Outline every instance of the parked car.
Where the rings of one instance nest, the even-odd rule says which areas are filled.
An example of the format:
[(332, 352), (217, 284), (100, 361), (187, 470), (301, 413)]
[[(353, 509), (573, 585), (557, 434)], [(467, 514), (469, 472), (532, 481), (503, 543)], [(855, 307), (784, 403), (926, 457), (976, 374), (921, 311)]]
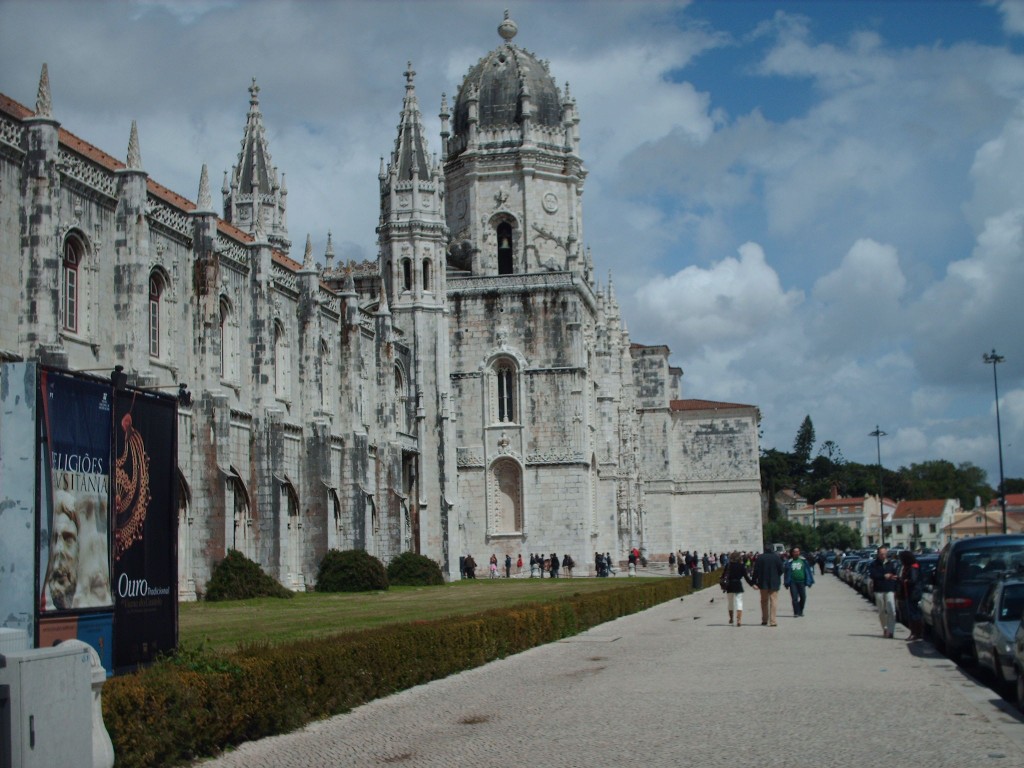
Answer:
[(1024, 616), (1016, 631), (1014, 639), (1014, 664), (1016, 676), (1016, 691), (1018, 708), (1024, 713)]
[(978, 605), (991, 583), (1002, 573), (1024, 567), (1024, 534), (1002, 534), (976, 537), (954, 541), (943, 548), (935, 571), (932, 598), (932, 630), (935, 641), (952, 659), (957, 660), (973, 649), (973, 626)]
[(1015, 684), (1014, 649), (1015, 635), (1024, 614), (1024, 574), (1009, 572), (1001, 575), (989, 585), (978, 606), (972, 632), (975, 658), (980, 666), (990, 670), (1001, 687), (1007, 688)]

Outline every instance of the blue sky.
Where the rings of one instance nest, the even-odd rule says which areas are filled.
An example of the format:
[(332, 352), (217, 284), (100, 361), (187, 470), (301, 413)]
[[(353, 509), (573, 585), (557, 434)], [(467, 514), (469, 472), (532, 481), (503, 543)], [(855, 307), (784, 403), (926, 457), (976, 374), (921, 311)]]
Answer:
[(981, 352), (995, 348), (1007, 358), (999, 371), (1006, 476), (1024, 477), (1024, 301), (1024, 5), (1020, 2), (490, 2), (168, 2), (24, 2), (0, 2), (0, 91), (31, 106), (42, 61), (49, 63), (55, 114), (65, 127), (114, 155), (124, 156), (131, 119), (138, 120), (144, 166), (154, 179), (194, 199), (203, 162), (216, 180), (237, 158), (252, 77), (257, 77), (274, 160), (288, 177), (290, 232), (298, 249), (309, 232), (319, 253), (331, 229), (336, 247), (347, 258), (374, 259), (379, 157), (391, 151), (403, 93), (406, 61), (412, 60), (426, 128), (436, 152), (441, 92), (452, 97), (467, 69), (500, 41), (495, 31), (506, 6), (519, 27), (516, 43), (549, 60), (557, 83), (569, 82), (580, 113), (581, 150), (587, 167), (584, 234), (602, 276), (611, 271), (631, 336), (640, 343), (667, 343), (684, 375), (683, 396), (756, 404), (762, 409), (763, 446), (788, 450), (804, 415), (812, 416), (819, 440), (834, 439), (850, 461), (875, 462), (874, 425), (886, 430), (881, 459), (889, 468), (937, 458), (980, 465), (997, 481), (993, 381)]

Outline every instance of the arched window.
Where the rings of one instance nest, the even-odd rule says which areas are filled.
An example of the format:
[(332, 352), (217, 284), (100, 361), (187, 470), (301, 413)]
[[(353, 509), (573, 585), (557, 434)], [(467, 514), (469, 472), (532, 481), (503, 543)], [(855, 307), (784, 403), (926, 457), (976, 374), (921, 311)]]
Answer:
[(148, 315), (149, 331), (149, 350), (150, 356), (159, 358), (161, 351), (160, 337), (161, 333), (161, 298), (164, 288), (164, 280), (160, 273), (154, 270), (150, 275), (149, 286), (149, 311)]
[(411, 260), (406, 258), (402, 260), (402, 281), (403, 291), (411, 291), (413, 287), (412, 266)]
[(408, 392), (406, 387), (405, 380), (400, 367), (395, 366), (394, 375), (395, 397), (396, 406), (398, 414), (398, 427), (404, 431), (409, 431), (410, 426), (409, 411), (410, 406)]
[(220, 372), (222, 380), (230, 382), (236, 380), (237, 338), (237, 325), (233, 313), (231, 304), (225, 295), (220, 297)]
[(290, 362), (290, 349), (284, 327), (280, 322), (274, 322), (274, 354), (275, 392), (278, 397), (286, 399), (290, 394), (291, 367)]
[(433, 290), (431, 282), (432, 277), (431, 270), (431, 263), (430, 259), (424, 259), (422, 263), (422, 274), (423, 290), (428, 292)]
[(520, 466), (514, 459), (502, 458), (492, 463), (490, 476), (492, 512), (491, 518), (493, 527), (492, 533), (517, 533), (522, 531), (522, 471)]
[(303, 528), (298, 495), (294, 486), (290, 481), (286, 480), (283, 485), (287, 516), (287, 526), (288, 534), (286, 567), (288, 581), (287, 586), (292, 589), (302, 591), (305, 587), (304, 575), (302, 571), (302, 560), (304, 540)]
[(193, 519), (190, 511), (191, 495), (186, 481), (179, 468), (177, 473), (178, 499), (178, 600), (192, 601), (196, 599), (195, 586), (195, 575), (193, 571)]
[(328, 548), (342, 550), (350, 548), (351, 544), (348, 540), (343, 517), (341, 501), (337, 491), (335, 488), (328, 489), (329, 505), (332, 516), (332, 525), (328, 532)]
[(512, 226), (507, 222), (502, 222), (497, 227), (498, 257), (498, 274), (503, 275), (514, 274), (514, 254), (512, 242)]
[(234, 549), (252, 560), (255, 548), (254, 544), (248, 492), (239, 474), (232, 468), (231, 474), (227, 477), (229, 499), (231, 507), (233, 523), (230, 548)]
[(517, 422), (517, 386), (518, 370), (514, 361), (508, 358), (500, 358), (493, 365), (495, 385), (493, 393), (496, 405), (496, 421), (501, 422)]
[(321, 407), (325, 410), (330, 410), (330, 406), (333, 387), (333, 364), (331, 358), (329, 345), (326, 339), (321, 338), (319, 346), (321, 369), (321, 379), (320, 383), (321, 391)]
[(79, 268), (83, 261), (85, 254), (85, 245), (83, 241), (78, 235), (71, 233), (65, 238), (63, 253), (63, 277), (61, 285), (61, 304), (62, 324), (64, 329), (73, 332), (78, 332), (78, 316), (80, 283), (79, 278)]

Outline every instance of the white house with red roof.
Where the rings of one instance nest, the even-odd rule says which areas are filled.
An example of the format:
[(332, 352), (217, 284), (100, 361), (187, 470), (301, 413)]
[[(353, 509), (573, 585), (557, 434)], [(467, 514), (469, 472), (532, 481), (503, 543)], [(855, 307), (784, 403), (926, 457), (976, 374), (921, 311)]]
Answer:
[(876, 546), (885, 541), (888, 534), (892, 517), (897, 505), (892, 499), (884, 498), (880, 504), (878, 496), (872, 495), (857, 497), (840, 497), (834, 487), (831, 497), (817, 501), (813, 506), (813, 525), (819, 525), (825, 521), (836, 522), (859, 532), (863, 547)]
[(946, 543), (948, 534), (947, 528), (962, 510), (958, 499), (929, 499), (927, 500), (907, 500), (899, 502), (894, 512), (892, 520), (892, 530), (889, 541), (891, 545), (904, 547), (911, 550), (926, 549), (938, 550)]

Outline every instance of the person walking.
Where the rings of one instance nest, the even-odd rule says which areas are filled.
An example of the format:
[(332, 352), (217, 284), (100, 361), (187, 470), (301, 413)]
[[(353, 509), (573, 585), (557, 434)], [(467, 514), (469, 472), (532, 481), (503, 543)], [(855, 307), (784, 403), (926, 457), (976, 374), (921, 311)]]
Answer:
[(903, 614), (910, 632), (908, 642), (921, 640), (923, 636), (923, 619), (919, 602), (922, 594), (922, 579), (919, 565), (914, 554), (908, 550), (902, 550), (899, 555), (902, 566), (900, 574), (901, 595), (904, 607)]
[(756, 586), (742, 562), (738, 552), (732, 552), (729, 557), (729, 561), (723, 573), (720, 583), (727, 595), (728, 600), (729, 624), (733, 625), (735, 616), (735, 626), (742, 626), (744, 581), (756, 588)]
[(890, 639), (894, 637), (896, 617), (895, 604), (895, 593), (898, 586), (898, 579), (896, 562), (888, 559), (888, 547), (882, 543), (876, 553), (876, 557), (869, 566), (869, 575), (872, 581), (877, 610), (884, 637)]
[(517, 575), (521, 575), (523, 564), (523, 559), (521, 554), (519, 552), (517, 562)]
[(506, 553), (505, 562), (505, 570), (506, 578), (510, 578), (511, 569), (512, 563), (511, 555)]
[(793, 547), (791, 551), (791, 558), (785, 563), (784, 572), (784, 586), (790, 591), (794, 615), (794, 617), (803, 617), (807, 596), (807, 589), (813, 586), (814, 582), (813, 568), (802, 555), (799, 547)]
[(777, 627), (777, 615), (778, 595), (782, 582), (782, 577), (785, 569), (781, 557), (769, 546), (764, 548), (764, 553), (756, 559), (753, 571), (753, 579), (760, 592), (761, 616), (761, 624), (773, 627)]

